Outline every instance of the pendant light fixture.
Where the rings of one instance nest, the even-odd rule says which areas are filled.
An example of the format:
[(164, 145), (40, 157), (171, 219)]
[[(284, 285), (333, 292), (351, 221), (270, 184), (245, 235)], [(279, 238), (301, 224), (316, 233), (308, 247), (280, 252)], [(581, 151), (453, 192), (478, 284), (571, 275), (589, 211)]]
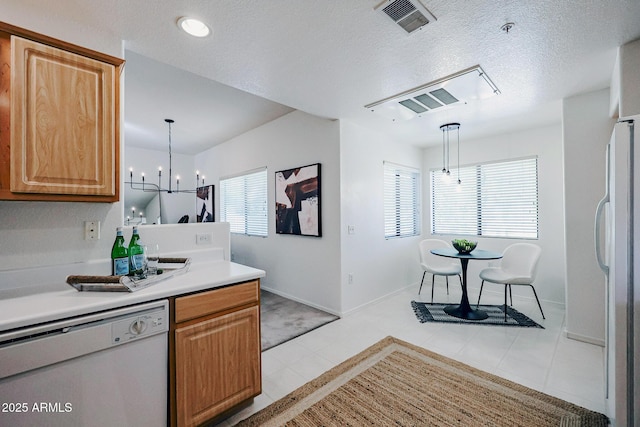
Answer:
[(457, 143), (457, 161), (458, 177), (457, 184), (460, 185), (461, 184), (459, 166), (459, 155), (460, 151), (459, 138), (459, 133), (460, 123), (449, 123), (439, 126), (443, 134), (443, 167), (442, 169), (443, 177), (447, 183), (450, 179), (450, 136), (451, 132), (456, 131)]
[(168, 188), (162, 188), (162, 167), (158, 167), (158, 182), (157, 184), (146, 181), (144, 172), (141, 173), (141, 180), (137, 182), (134, 182), (133, 177), (133, 168), (130, 168), (130, 181), (125, 182), (125, 184), (130, 184), (130, 188), (136, 190), (152, 192), (181, 193), (198, 193), (198, 186), (205, 186), (205, 177), (200, 175), (199, 171), (196, 170), (195, 189), (180, 189), (180, 176), (177, 174), (175, 181), (175, 189), (173, 186), (172, 167), (171, 130), (171, 126), (175, 121), (172, 119), (165, 119), (165, 121), (168, 125), (169, 170), (168, 177)]

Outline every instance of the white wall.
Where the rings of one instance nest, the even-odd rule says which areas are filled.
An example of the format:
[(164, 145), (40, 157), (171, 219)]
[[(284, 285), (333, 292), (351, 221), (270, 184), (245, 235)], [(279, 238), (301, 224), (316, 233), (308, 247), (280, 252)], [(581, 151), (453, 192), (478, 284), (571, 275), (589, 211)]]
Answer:
[[(204, 152), (196, 157), (196, 166), (215, 187), (215, 219), (219, 222), (219, 178), (266, 166), (268, 179), (268, 238), (232, 234), (231, 247), (233, 261), (265, 270), (267, 274), (261, 285), (277, 293), (335, 313), (341, 312), (340, 275), (340, 137), (339, 122), (320, 118), (299, 111), (295, 111)], [(275, 172), (314, 163), (321, 163), (321, 203), (322, 237), (313, 237), (275, 234)]]
[[(122, 210), (119, 203), (101, 203), (97, 204), (69, 202), (24, 202), (0, 201), (0, 270), (60, 264), (61, 263), (80, 262), (96, 258), (101, 258), (110, 253), (116, 226), (122, 224)], [(2, 4), (2, 21), (72, 43), (123, 58), (122, 40), (112, 34), (101, 33), (95, 29), (53, 13), (42, 14), (37, 5), (31, 5), (21, 1), (7, 1)], [(102, 239), (93, 242), (84, 240), (84, 223), (88, 220), (99, 220), (102, 225)]]
[[(341, 121), (341, 219), (342, 309), (344, 313), (419, 281), (421, 274), (418, 252), (419, 237), (384, 239), (383, 161), (390, 161), (395, 163), (421, 169), (422, 149), (393, 142), (387, 137), (346, 121)], [(348, 226), (354, 226), (354, 234), (347, 234)], [(353, 283), (348, 282), (348, 274), (353, 274)]]
[(605, 193), (605, 148), (610, 138), (615, 121), (609, 117), (609, 89), (563, 99), (564, 176), (565, 193), (564, 212), (566, 223), (566, 300), (566, 332), (568, 336), (590, 342), (604, 344), (605, 318), (605, 278), (596, 263), (594, 237), (594, 217), (597, 204)]
[(639, 81), (640, 79), (638, 70), (640, 69), (640, 39), (626, 44), (619, 48), (618, 53), (619, 64), (616, 70), (620, 73), (619, 78), (620, 89), (618, 98), (620, 102), (619, 117), (626, 117), (640, 114), (640, 86)]
[[(552, 126), (517, 132), (476, 140), (468, 140), (464, 138), (464, 126), (461, 125), (460, 164), (464, 165), (538, 155), (539, 213), (539, 240), (526, 240), (540, 246), (542, 250), (535, 287), (544, 309), (545, 301), (563, 304), (565, 300), (564, 289), (565, 263), (563, 207), (562, 168), (562, 130), (560, 124)], [(442, 147), (438, 146), (424, 151), (424, 187), (425, 213), (423, 235), (425, 239), (430, 237), (430, 212), (429, 170), (433, 168), (440, 170), (442, 166)], [(488, 265), (488, 262), (475, 261), (470, 263), (468, 269), (468, 282), (471, 302), (477, 297), (480, 284), (479, 271)], [(478, 242), (478, 248), (501, 252), (509, 245), (519, 240), (510, 239), (474, 237)], [(512, 293), (533, 298), (532, 290), (527, 287), (515, 287)], [(503, 288), (486, 286), (484, 291), (503, 292)], [(460, 236), (439, 236), (447, 241)], [(456, 159), (456, 153), (453, 145), (451, 159)], [(457, 166), (452, 162), (451, 167)]]
[[(178, 224), (146, 225), (139, 228), (140, 239), (143, 244), (150, 244), (154, 243), (159, 244), (160, 256), (171, 256), (186, 252), (193, 252), (193, 255), (188, 255), (192, 258), (192, 262), (197, 262), (195, 251), (210, 251), (215, 249), (220, 251), (220, 258), (215, 259), (230, 260), (230, 248), (229, 223), (193, 223), (191, 224)], [(208, 234), (212, 243), (206, 245), (197, 243), (197, 236), (203, 234)], [(132, 232), (132, 227), (124, 227), (125, 242), (129, 242)]]

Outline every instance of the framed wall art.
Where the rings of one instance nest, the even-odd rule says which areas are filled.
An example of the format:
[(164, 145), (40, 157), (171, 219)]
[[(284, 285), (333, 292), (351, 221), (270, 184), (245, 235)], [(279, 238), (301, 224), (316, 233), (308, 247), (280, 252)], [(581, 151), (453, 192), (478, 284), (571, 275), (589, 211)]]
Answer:
[(214, 185), (207, 185), (209, 186), (198, 187), (196, 194), (196, 222), (214, 222)]
[(275, 177), (276, 192), (275, 196), (276, 208), (276, 234), (289, 234), (307, 236), (321, 237), (321, 186), (320, 163), (276, 172)]

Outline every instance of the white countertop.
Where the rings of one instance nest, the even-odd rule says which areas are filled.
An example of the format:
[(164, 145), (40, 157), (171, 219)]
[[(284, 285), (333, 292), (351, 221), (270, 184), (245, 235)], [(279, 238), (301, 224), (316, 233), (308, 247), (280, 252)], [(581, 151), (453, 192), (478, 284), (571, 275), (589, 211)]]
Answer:
[(0, 294), (0, 332), (22, 327), (111, 309), (156, 300), (187, 293), (220, 287), (235, 283), (264, 277), (266, 273), (262, 270), (223, 260), (192, 263), (187, 273), (175, 276), (146, 288), (132, 293), (124, 292), (81, 292), (63, 282), (48, 284), (45, 291), (7, 297)]

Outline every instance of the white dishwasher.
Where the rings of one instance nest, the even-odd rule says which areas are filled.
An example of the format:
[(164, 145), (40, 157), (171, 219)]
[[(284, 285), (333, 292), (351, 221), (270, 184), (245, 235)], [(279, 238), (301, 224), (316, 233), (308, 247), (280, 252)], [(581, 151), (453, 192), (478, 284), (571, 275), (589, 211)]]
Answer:
[(0, 426), (138, 426), (163, 427), (167, 425), (168, 329), (169, 323), (168, 302), (163, 300), (10, 331), (0, 334)]

